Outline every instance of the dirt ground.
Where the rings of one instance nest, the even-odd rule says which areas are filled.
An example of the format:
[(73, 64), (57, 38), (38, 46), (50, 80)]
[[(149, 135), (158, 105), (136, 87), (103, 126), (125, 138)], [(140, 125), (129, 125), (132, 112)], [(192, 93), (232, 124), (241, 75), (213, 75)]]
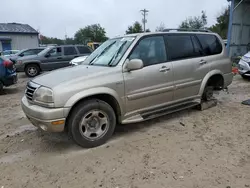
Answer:
[(237, 188), (250, 187), (250, 107), (241, 105), (242, 100), (250, 99), (250, 82), (236, 76), (228, 92), (223, 91), (215, 97), (220, 101), (216, 107), (203, 111), (187, 110), (142, 123), (118, 127), (112, 139), (106, 144), (100, 147), (92, 149), (83, 149), (77, 146), (63, 134), (54, 134), (41, 132), (32, 126), (25, 117), (20, 106), (20, 100), (23, 95), (27, 79), (24, 75), (20, 75), (18, 85), (5, 89), (6, 94), (0, 96), (0, 188), (79, 188), (93, 188), (97, 187), (110, 188)]

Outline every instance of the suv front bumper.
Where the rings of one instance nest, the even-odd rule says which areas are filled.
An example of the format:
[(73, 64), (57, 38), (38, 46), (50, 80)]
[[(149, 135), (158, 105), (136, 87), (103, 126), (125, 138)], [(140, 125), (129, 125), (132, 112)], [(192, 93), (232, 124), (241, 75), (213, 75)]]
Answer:
[(35, 126), (45, 131), (52, 132), (62, 132), (64, 131), (66, 118), (64, 116), (65, 109), (63, 108), (47, 108), (32, 104), (30, 104), (25, 96), (22, 99), (21, 103), (22, 109), (31, 123)]

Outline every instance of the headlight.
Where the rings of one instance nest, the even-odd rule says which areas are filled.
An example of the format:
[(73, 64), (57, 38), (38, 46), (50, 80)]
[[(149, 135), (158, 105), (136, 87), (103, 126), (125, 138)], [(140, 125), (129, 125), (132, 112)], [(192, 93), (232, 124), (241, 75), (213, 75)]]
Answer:
[(52, 108), (53, 104), (53, 91), (50, 89), (42, 86), (38, 88), (35, 92), (33, 98), (34, 102), (36, 102), (42, 105), (47, 106), (51, 106)]
[(246, 62), (250, 62), (250, 57), (243, 56), (242, 59), (242, 60)]

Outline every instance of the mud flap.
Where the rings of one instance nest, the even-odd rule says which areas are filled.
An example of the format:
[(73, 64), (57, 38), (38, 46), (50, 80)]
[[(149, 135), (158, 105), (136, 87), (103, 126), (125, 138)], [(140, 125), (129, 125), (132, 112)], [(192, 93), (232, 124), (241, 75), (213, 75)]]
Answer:
[(217, 106), (218, 100), (214, 98), (215, 99), (211, 99), (208, 101), (202, 101), (201, 104), (200, 104), (197, 106), (198, 110), (202, 110), (201, 111)]

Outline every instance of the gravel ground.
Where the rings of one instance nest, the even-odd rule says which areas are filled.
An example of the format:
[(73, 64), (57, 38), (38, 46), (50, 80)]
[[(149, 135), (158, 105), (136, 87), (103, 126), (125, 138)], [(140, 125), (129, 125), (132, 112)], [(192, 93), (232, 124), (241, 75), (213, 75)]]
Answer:
[(27, 80), (24, 75), (20, 75), (18, 85), (5, 89), (5, 94), (0, 95), (0, 188), (48, 188), (52, 187), (61, 188), (93, 188), (97, 187), (112, 188), (229, 188), (239, 188), (250, 187), (250, 107), (241, 105), (242, 100), (250, 99), (250, 83), (237, 76), (227, 92), (223, 91), (216, 96), (219, 101), (216, 107), (203, 111), (187, 110), (142, 123), (117, 127), (115, 134), (108, 143), (100, 147), (92, 149), (82, 149), (69, 140), (65, 134), (54, 134), (41, 132), (32, 126), (25, 117), (20, 106), (20, 100), (23, 94)]

